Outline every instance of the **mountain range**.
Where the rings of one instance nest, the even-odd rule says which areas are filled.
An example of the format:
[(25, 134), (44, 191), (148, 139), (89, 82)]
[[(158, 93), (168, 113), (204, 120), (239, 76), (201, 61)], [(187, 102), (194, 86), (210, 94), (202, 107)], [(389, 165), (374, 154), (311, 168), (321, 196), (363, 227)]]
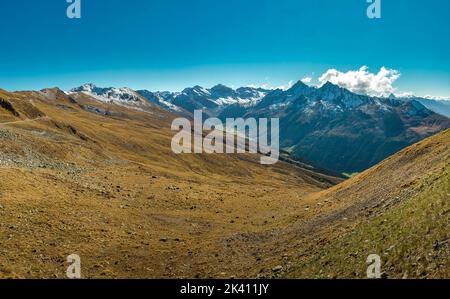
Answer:
[(194, 110), (202, 110), (205, 115), (222, 119), (244, 117), (267, 118), (280, 117), (280, 144), (285, 151), (318, 167), (341, 173), (350, 173), (360, 172), (374, 165), (389, 156), (410, 145), (450, 127), (450, 119), (445, 116), (447, 102), (421, 98), (373, 97), (354, 93), (329, 82), (320, 87), (309, 86), (300, 81), (287, 90), (273, 90), (251, 87), (243, 87), (235, 89), (222, 85), (217, 85), (209, 89), (198, 86), (187, 88), (180, 92), (152, 92), (148, 90), (134, 91), (128, 88), (99, 88), (91, 84), (72, 89), (69, 94), (83, 93), (99, 100), (123, 105), (128, 104), (134, 107), (145, 106), (150, 103), (172, 113), (190, 117)]

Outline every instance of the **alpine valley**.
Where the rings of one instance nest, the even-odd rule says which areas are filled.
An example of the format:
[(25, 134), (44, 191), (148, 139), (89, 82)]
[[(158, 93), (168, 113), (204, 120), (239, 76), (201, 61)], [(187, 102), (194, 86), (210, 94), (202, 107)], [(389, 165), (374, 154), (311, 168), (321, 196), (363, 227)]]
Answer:
[[(0, 278), (66, 278), (67, 256), (76, 254), (80, 257), (82, 278), (366, 278), (366, 257), (376, 252), (383, 256), (383, 276), (390, 278), (448, 278), (450, 274), (449, 197), (450, 119), (431, 110), (441, 106), (422, 103), (419, 99), (380, 98), (359, 95), (329, 83), (319, 87), (312, 87), (299, 82), (286, 91), (247, 87), (233, 89), (220, 85), (208, 89), (197, 86), (178, 92), (155, 92), (125, 88), (101, 88), (89, 83), (68, 91), (52, 88), (36, 91), (0, 92)], [(230, 117), (280, 117), (282, 158), (276, 165), (260, 165), (260, 154), (195, 154), (177, 155), (171, 150), (172, 120), (181, 116), (191, 117), (194, 109), (202, 109), (205, 115), (224, 119)], [(344, 174), (360, 173), (348, 179)]]

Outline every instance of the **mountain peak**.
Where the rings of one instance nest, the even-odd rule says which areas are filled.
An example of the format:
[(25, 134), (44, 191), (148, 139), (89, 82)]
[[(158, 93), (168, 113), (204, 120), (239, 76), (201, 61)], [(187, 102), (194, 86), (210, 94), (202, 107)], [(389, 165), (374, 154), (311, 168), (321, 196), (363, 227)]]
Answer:
[(98, 88), (97, 87), (95, 84), (91, 83), (87, 83), (77, 87), (76, 87), (70, 90), (72, 92), (81, 92), (85, 91), (86, 92), (91, 92)]
[(391, 93), (388, 97), (388, 99), (395, 99), (398, 97), (393, 93)]
[(49, 88), (45, 88), (40, 90), (40, 91), (45, 93), (49, 92), (58, 93), (63, 93), (65, 92), (60, 89), (61, 88), (56, 87), (53, 87)]
[(81, 86), (86, 87), (90, 87), (94, 88), (97, 86), (93, 83), (86, 83)]
[(328, 91), (335, 90), (341, 90), (345, 89), (337, 85), (332, 83), (329, 81), (328, 80), (325, 84), (320, 87), (320, 89), (325, 90), (330, 90)]
[(288, 93), (300, 94), (304, 94), (305, 91), (309, 91), (311, 88), (311, 87), (307, 85), (303, 82), (300, 79), (299, 81), (292, 86), (292, 87), (287, 90)]
[(233, 90), (233, 89), (225, 85), (221, 84), (218, 84), (216, 85), (210, 89), (212, 90), (216, 89), (227, 90)]
[(303, 81), (300, 80), (296, 82), (291, 88), (302, 88), (309, 87), (308, 85), (303, 82)]
[(210, 93), (207, 89), (201, 86), (197, 85), (193, 86), (195, 87), (189, 88), (185, 88), (183, 91), (184, 94), (194, 94), (199, 96), (203, 96), (211, 94)]
[(69, 91), (72, 93), (76, 93), (81, 92), (89, 95), (97, 100), (104, 102), (108, 102), (124, 104), (130, 104), (134, 106), (139, 105), (146, 105), (147, 101), (143, 98), (141, 98), (141, 95), (130, 88), (126, 87), (118, 88), (113, 87), (109, 87), (105, 88), (99, 87), (91, 83), (88, 83)]
[(209, 89), (210, 93), (215, 97), (222, 98), (230, 97), (234, 96), (235, 92), (235, 90), (231, 88), (221, 84), (219, 84)]

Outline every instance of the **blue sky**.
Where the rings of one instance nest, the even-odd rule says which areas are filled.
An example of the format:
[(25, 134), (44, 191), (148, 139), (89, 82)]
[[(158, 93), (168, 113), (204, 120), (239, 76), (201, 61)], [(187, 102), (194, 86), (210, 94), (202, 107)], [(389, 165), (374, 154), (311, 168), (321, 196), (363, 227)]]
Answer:
[(155, 90), (177, 90), (198, 84), (208, 87), (220, 83), (232, 86), (257, 85), (280, 86), (305, 77), (312, 77), (315, 85), (319, 76), (331, 68), (344, 72), (368, 66), (370, 71), (376, 73), (383, 67), (396, 70), (402, 74), (394, 84), (398, 91), (445, 96), (450, 96), (450, 1), (432, 0), (382, 0), (382, 19), (372, 21), (366, 17), (367, 0), (122, 0), (82, 0), (82, 18), (78, 20), (66, 18), (66, 0), (15, 0), (0, 2), (0, 88), (11, 90), (35, 89), (56, 86), (66, 89), (89, 82), (102, 86), (125, 86)]

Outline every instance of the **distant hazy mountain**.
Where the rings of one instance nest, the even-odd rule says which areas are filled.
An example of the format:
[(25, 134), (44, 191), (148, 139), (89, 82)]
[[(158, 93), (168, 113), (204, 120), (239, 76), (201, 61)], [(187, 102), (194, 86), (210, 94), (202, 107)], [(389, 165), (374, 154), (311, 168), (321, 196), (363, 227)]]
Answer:
[[(450, 99), (448, 100), (435, 99), (430, 97), (431, 98), (415, 97), (414, 96), (412, 97), (396, 98), (401, 100), (408, 101), (414, 100), (419, 102), (429, 109), (435, 112), (450, 118)], [(391, 99), (396, 97), (391, 95)]]
[(429, 109), (435, 112), (450, 118), (450, 100), (426, 99), (428, 98), (417, 98), (419, 99), (415, 99), (420, 102)]
[(327, 83), (320, 87), (311, 87), (300, 81), (287, 90), (271, 90), (249, 87), (234, 89), (220, 84), (209, 89), (197, 86), (176, 93), (168, 92), (153, 92), (146, 90), (133, 91), (127, 88), (101, 88), (88, 84), (71, 91), (89, 94), (100, 100), (114, 103), (135, 105), (144, 99), (173, 113), (190, 116), (195, 109), (202, 110), (206, 116), (212, 116), (224, 119), (228, 117), (280, 117), (280, 142), (283, 149), (319, 167), (339, 172), (359, 172), (372, 166), (400, 150), (418, 141), (450, 127), (450, 119), (432, 111), (442, 111), (446, 103), (420, 98), (399, 99), (394, 97), (380, 98), (356, 94), (331, 83)]

